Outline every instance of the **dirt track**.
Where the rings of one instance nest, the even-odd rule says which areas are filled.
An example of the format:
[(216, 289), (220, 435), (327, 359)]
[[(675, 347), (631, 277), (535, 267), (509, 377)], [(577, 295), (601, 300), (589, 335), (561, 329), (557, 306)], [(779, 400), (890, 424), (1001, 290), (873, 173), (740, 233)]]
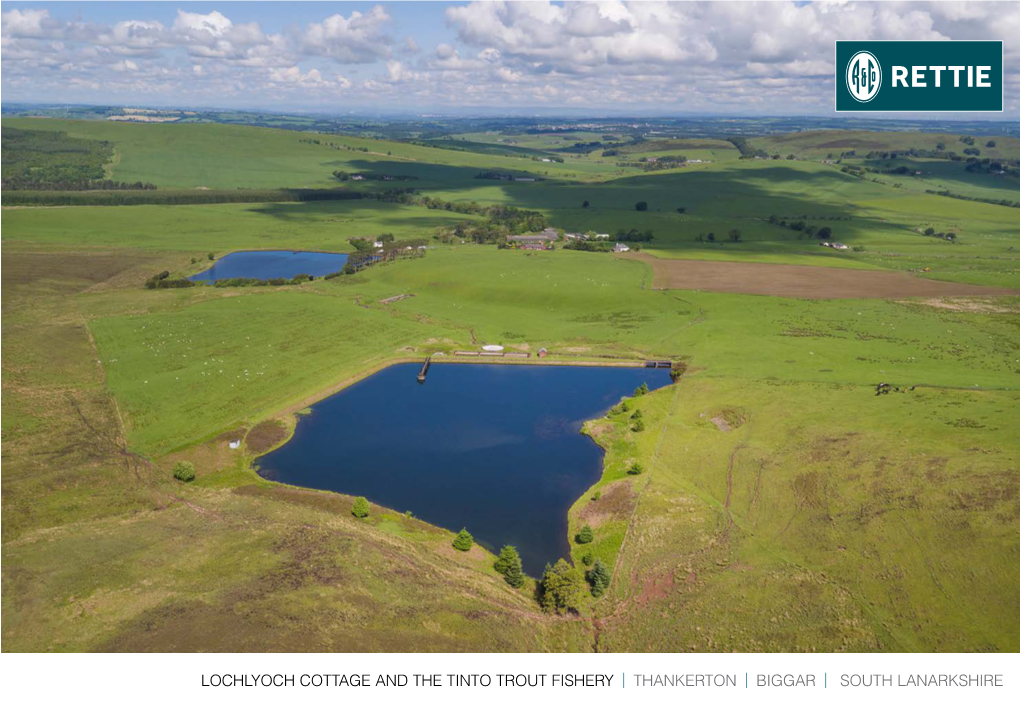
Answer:
[(923, 297), (1020, 295), (1019, 290), (924, 279), (900, 272), (745, 262), (679, 260), (662, 259), (642, 253), (628, 255), (653, 266), (653, 289), (679, 289), (817, 299), (880, 298), (898, 299)]

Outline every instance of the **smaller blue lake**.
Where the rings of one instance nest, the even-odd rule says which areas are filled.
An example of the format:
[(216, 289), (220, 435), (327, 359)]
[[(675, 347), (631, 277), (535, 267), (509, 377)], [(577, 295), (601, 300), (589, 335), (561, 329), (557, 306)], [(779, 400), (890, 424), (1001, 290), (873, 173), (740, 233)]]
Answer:
[(314, 405), (311, 414), (300, 418), (292, 440), (258, 460), (260, 475), (290, 484), (360, 496), (398, 511), (410, 510), (419, 518), (454, 531), (466, 526), (478, 542), (496, 551), (504, 544), (513, 544), (520, 550), (525, 571), (538, 577), (546, 563), (569, 555), (567, 516), (569, 508), (601, 475), (603, 450), (580, 432), (584, 420), (598, 417), (644, 382), (653, 390), (672, 383), (667, 369), (447, 364), (433, 364), (423, 385), (416, 382), (419, 364), (396, 364)]
[(212, 267), (191, 277), (193, 281), (215, 282), (217, 280), (235, 278), (254, 278), (264, 280), (279, 278), (290, 279), (299, 274), (306, 274), (316, 277), (339, 271), (348, 259), (348, 254), (298, 251), (242, 251), (231, 253), (217, 260)]

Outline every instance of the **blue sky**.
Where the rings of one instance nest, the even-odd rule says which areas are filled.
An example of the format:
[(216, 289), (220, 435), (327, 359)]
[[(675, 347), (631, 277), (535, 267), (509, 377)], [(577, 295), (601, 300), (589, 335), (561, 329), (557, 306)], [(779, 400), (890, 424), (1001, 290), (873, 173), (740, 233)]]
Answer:
[(841, 2), (635, 3), (609, 2), (302, 2), (5, 2), (2, 7), (2, 91), (4, 101), (255, 108), (365, 112), (453, 112), (483, 108), (508, 112), (643, 113), (824, 114), (832, 111), (833, 44), (836, 39), (1006, 39), (1006, 116), (1019, 115), (1020, 57), (1012, 39), (1020, 36), (1020, 3)]

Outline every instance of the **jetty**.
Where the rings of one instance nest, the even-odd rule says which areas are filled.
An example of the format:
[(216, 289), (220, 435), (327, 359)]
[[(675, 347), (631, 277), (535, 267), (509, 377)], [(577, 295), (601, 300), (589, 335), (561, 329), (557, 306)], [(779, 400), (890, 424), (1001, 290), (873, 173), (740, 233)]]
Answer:
[(418, 383), (424, 383), (426, 379), (429, 368), (432, 360), (431, 356), (426, 357), (422, 366), (417, 376)]

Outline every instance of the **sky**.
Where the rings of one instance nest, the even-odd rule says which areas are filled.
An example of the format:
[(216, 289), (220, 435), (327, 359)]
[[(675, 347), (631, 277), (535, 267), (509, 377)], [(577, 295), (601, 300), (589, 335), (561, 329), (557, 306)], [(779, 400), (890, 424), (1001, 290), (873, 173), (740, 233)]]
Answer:
[(1005, 39), (1005, 113), (988, 119), (1020, 118), (1020, 2), (999, 3), (932, 2), (3, 2), (0, 54), (0, 91), (3, 101), (372, 113), (451, 113), (472, 111), (646, 114), (824, 115), (832, 113), (835, 39)]

